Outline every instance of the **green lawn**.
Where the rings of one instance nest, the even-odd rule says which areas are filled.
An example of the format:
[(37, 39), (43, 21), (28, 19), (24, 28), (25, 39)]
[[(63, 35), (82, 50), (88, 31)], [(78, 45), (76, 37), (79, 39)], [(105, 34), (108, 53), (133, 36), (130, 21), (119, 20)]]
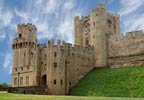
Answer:
[(81, 96), (95, 96), (100, 97), (98, 96), (107, 97), (134, 97), (139, 98), (144, 97), (144, 67), (129, 67), (125, 68), (118, 68), (112, 69), (108, 68), (100, 69), (96, 69), (91, 72), (82, 80), (74, 87), (70, 93), (70, 95)]
[(88, 97), (76, 96), (78, 97), (74, 96), (55, 96), (41, 95), (31, 95), (17, 94), (4, 93), (0, 93), (0, 100), (123, 100), (121, 99), (126, 100), (144, 100), (142, 99), (137, 99), (139, 98), (134, 99), (130, 98), (118, 98), (112, 97), (114, 98), (108, 97)]

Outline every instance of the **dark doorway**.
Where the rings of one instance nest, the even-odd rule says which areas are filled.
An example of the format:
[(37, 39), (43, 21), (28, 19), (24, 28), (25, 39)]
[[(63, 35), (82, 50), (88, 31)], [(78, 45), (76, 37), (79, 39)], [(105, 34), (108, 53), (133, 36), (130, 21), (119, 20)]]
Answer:
[(47, 77), (48, 76), (44, 75), (42, 77), (42, 85), (47, 85)]

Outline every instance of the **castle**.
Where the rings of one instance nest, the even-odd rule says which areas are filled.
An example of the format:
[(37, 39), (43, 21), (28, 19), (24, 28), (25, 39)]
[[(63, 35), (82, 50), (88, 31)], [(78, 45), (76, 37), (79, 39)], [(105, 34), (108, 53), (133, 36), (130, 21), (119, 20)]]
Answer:
[(55, 43), (52, 39), (45, 44), (39, 44), (37, 40), (37, 29), (34, 25), (30, 24), (31, 23), (18, 25), (18, 32), (17, 37), (13, 39), (13, 43), (12, 46), (14, 51), (13, 54), (13, 59), (14, 59), (12, 71), (12, 81), (11, 85), (10, 92), (19, 93), (27, 93), (42, 94), (63, 95), (68, 94), (70, 89), (74, 86), (89, 72), (93, 69), (99, 67), (111, 67), (134, 66), (139, 66), (144, 65), (144, 35), (142, 31), (127, 32), (125, 37), (120, 32), (120, 16), (117, 14), (112, 14), (106, 11), (105, 4), (101, 3), (98, 8), (91, 11), (89, 16), (84, 16), (80, 17), (76, 16), (74, 20), (75, 36), (75, 43), (74, 45), (58, 40)]

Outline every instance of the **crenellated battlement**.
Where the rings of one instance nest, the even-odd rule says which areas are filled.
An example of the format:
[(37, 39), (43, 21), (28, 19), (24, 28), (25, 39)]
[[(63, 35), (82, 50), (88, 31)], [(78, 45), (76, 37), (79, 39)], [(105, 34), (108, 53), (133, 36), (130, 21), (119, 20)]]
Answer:
[(140, 30), (138, 31), (126, 32), (124, 38), (125, 40), (125, 38), (128, 39), (138, 39), (136, 38), (140, 39), (138, 38), (144, 38), (144, 34), (142, 30)]
[(75, 21), (81, 22), (85, 22), (83, 21), (89, 20), (89, 16), (76, 16), (75, 19)]
[(92, 9), (91, 12), (92, 13), (98, 12), (102, 10), (106, 10), (106, 7), (104, 3), (100, 3), (96, 9)]
[(37, 42), (36, 36), (37, 34), (37, 30), (36, 26), (30, 23), (26, 23), (28, 24), (22, 23), (24, 24), (19, 24), (17, 28), (18, 33), (17, 34), (17, 38), (22, 38), (26, 40), (28, 42)]
[(38, 44), (38, 47), (42, 48), (46, 48), (50, 49), (55, 48), (56, 49), (60, 48), (64, 50), (76, 51), (79, 52), (77, 51), (82, 52), (93, 52), (94, 48), (95, 47), (89, 46), (87, 47), (83, 47), (78, 45), (74, 45), (70, 43), (66, 43), (65, 41), (57, 40), (58, 41), (51, 40), (46, 43), (48, 44)]
[(116, 13), (114, 13), (114, 14), (109, 12), (108, 11), (107, 16), (111, 18), (115, 18), (119, 19), (120, 17), (120, 15)]
[(36, 26), (30, 23), (24, 23), (22, 24), (18, 24), (18, 30), (21, 30), (27, 28), (25, 27), (31, 28), (35, 30), (37, 30)]

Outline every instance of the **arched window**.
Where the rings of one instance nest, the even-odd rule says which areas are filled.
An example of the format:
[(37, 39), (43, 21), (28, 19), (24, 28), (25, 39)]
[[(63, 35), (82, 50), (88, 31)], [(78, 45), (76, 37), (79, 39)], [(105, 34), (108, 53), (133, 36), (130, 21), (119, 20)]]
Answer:
[(19, 38), (21, 38), (21, 36), (23, 35), (19, 34)]
[(54, 84), (56, 84), (56, 80), (54, 80)]
[(42, 85), (47, 85), (47, 77), (48, 76), (44, 75), (42, 77)]
[(26, 76), (26, 83), (28, 86), (29, 82), (29, 76)]

